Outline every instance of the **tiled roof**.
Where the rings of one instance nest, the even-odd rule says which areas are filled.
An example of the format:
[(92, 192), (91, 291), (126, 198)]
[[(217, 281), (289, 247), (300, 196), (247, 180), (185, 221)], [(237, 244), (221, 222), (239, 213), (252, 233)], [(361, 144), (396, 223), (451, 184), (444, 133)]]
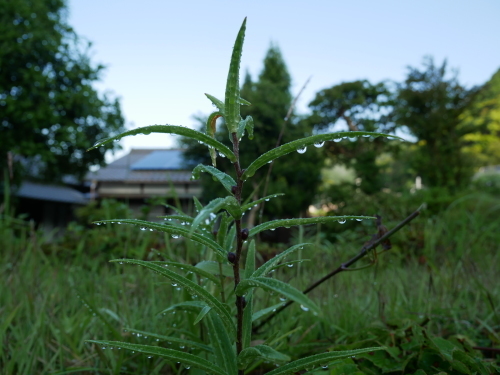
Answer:
[(20, 188), (16, 193), (18, 197), (49, 201), (84, 205), (88, 203), (84, 194), (76, 190), (63, 186), (51, 185), (29, 182), (23, 182)]
[(182, 150), (177, 149), (171, 150), (137, 149), (132, 149), (130, 153), (118, 159), (106, 166), (93, 173), (89, 173), (86, 178), (88, 180), (131, 183), (160, 183), (164, 182), (191, 183), (191, 172), (183, 168)]

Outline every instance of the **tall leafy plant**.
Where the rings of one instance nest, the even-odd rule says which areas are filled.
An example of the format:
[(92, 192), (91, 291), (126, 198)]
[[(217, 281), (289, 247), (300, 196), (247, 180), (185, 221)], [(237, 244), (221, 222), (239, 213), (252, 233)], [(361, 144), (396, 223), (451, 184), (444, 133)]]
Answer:
[[(304, 153), (309, 146), (320, 147), (326, 142), (348, 137), (373, 136), (388, 136), (378, 133), (361, 131), (319, 134), (296, 140), (275, 148), (259, 156), (244, 169), (240, 163), (240, 145), (246, 132), (249, 139), (253, 139), (253, 119), (249, 116), (243, 119), (240, 114), (240, 105), (251, 105), (246, 100), (240, 97), (239, 70), (246, 25), (246, 18), (236, 38), (231, 59), (224, 101), (207, 94), (208, 98), (218, 109), (209, 116), (205, 133), (181, 126), (165, 125), (154, 125), (132, 130), (99, 142), (93, 148), (99, 147), (129, 135), (157, 133), (175, 134), (192, 138), (208, 146), (214, 164), (217, 157), (226, 156), (234, 165), (234, 174), (227, 174), (212, 166), (199, 164), (193, 171), (193, 178), (198, 178), (201, 172), (209, 174), (226, 189), (226, 196), (216, 198), (203, 207), (196, 199), (197, 216), (191, 217), (182, 213), (166, 216), (163, 223), (127, 219), (101, 220), (98, 224), (126, 224), (138, 226), (142, 229), (165, 232), (176, 238), (182, 236), (214, 252), (216, 261), (204, 261), (195, 266), (176, 262), (148, 261), (129, 259), (118, 259), (113, 261), (122, 264), (135, 264), (151, 270), (164, 277), (177, 287), (183, 287), (193, 298), (169, 307), (165, 311), (181, 310), (199, 312), (195, 321), (203, 332), (208, 332), (207, 342), (199, 342), (152, 333), (148, 336), (192, 347), (192, 353), (163, 347), (116, 341), (89, 341), (101, 346), (127, 349), (150, 356), (162, 357), (182, 364), (187, 368), (195, 367), (211, 374), (241, 375), (256, 361), (264, 360), (279, 365), (270, 375), (286, 374), (327, 366), (342, 358), (376, 350), (382, 348), (371, 348), (321, 353), (293, 361), (286, 355), (265, 344), (252, 346), (252, 323), (263, 311), (254, 311), (254, 292), (258, 287), (267, 293), (276, 293), (316, 314), (322, 313), (317, 304), (301, 292), (285, 282), (269, 277), (273, 270), (288, 263), (285, 259), (296, 251), (312, 244), (302, 243), (292, 246), (256, 269), (256, 259), (257, 245), (253, 236), (263, 231), (283, 227), (351, 220), (373, 219), (365, 216), (347, 216), (288, 219), (269, 221), (249, 229), (244, 227), (243, 213), (260, 202), (281, 196), (276, 194), (248, 202), (243, 201), (243, 186), (255, 175), (257, 171), (276, 159), (294, 152)], [(214, 138), (216, 120), (219, 116), (224, 118), (233, 148), (229, 148)], [(224, 276), (230, 274), (235, 285), (231, 294), (225, 296), (223, 290)]]

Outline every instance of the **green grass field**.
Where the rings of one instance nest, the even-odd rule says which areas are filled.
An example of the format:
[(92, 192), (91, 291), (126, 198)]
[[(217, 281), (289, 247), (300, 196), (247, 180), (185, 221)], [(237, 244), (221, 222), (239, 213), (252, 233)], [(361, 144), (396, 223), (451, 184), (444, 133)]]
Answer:
[[(23, 222), (3, 219), (0, 229), (0, 253), (2, 257), (0, 273), (0, 374), (180, 374), (189, 372), (178, 364), (125, 351), (104, 349), (84, 342), (89, 339), (105, 339), (149, 343), (157, 339), (132, 334), (129, 328), (199, 340), (200, 330), (192, 325), (195, 315), (181, 313), (157, 314), (172, 304), (191, 297), (159, 277), (139, 267), (106, 262), (111, 259), (126, 257), (156, 260), (185, 261), (192, 264), (213, 256), (183, 239), (172, 240), (154, 232), (141, 232), (136, 228), (116, 225), (89, 229), (73, 225), (63, 239), (51, 244)], [(322, 307), (323, 315), (317, 316), (292, 305), (259, 331), (255, 340), (270, 340), (275, 348), (287, 352), (293, 357), (356, 344), (373, 338), (375, 328), (389, 333), (410, 321), (424, 324), (427, 330), (436, 336), (466, 338), (472, 346), (500, 348), (500, 199), (488, 195), (474, 194), (463, 197), (436, 216), (423, 214), (392, 238), (393, 249), (379, 256), (377, 265), (355, 272), (343, 272), (313, 291), (310, 296)], [(346, 231), (331, 234), (329, 227), (308, 227), (293, 231), (293, 240), (314, 243), (297, 255), (306, 261), (292, 268), (284, 267), (275, 272), (276, 277), (302, 289), (356, 254), (376, 228), (366, 221), (356, 226), (346, 226)], [(389, 229), (413, 209), (400, 207), (394, 212), (381, 212)], [(257, 294), (261, 308), (281, 303), (278, 295), (264, 299), (264, 294)], [(284, 246), (266, 245), (260, 248), (263, 255), (283, 250)], [(493, 362), (496, 354), (477, 350), (478, 357), (485, 355)], [(232, 293), (229, 280), (224, 294)]]

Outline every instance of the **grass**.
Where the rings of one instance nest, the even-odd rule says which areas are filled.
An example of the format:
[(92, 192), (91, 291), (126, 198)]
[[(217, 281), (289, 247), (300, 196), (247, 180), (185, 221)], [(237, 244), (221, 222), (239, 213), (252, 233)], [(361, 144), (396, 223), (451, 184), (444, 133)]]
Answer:
[[(122, 331), (126, 327), (169, 334), (175, 331), (187, 339), (198, 333), (189, 322), (195, 318), (189, 314), (157, 314), (163, 309), (179, 300), (182, 293), (156, 276), (139, 267), (110, 264), (109, 259), (127, 257), (156, 260), (189, 258), (190, 263), (196, 262), (200, 249), (182, 240), (172, 240), (153, 232), (138, 232), (130, 227), (111, 226), (89, 229), (72, 225), (67, 235), (56, 244), (49, 244), (30, 226), (18, 221), (8, 224), (4, 220), (0, 225), (0, 249), (2, 260), (0, 267), (0, 373), (5, 374), (61, 374), (70, 373), (91, 374), (180, 374), (188, 371), (175, 363), (84, 344), (87, 339), (110, 339), (144, 343), (155, 340)], [(323, 315), (318, 317), (295, 306), (291, 306), (269, 323), (281, 333), (272, 339), (276, 348), (287, 351), (296, 357), (327, 347), (363, 340), (369, 326), (389, 326), (396, 320), (410, 319), (420, 322), (428, 319), (427, 328), (438, 336), (465, 335), (477, 346), (500, 347), (500, 254), (498, 248), (500, 241), (500, 199), (484, 194), (472, 194), (459, 199), (438, 215), (421, 217), (393, 237), (393, 249), (379, 257), (378, 265), (359, 271), (341, 273), (312, 292), (311, 297), (322, 306)], [(292, 268), (284, 267), (276, 272), (276, 277), (303, 288), (354, 255), (374, 231), (373, 223), (363, 223), (330, 236), (328, 227), (303, 228), (294, 233), (294, 241), (311, 242), (315, 245), (302, 251), (300, 257), (310, 260)], [(401, 207), (395, 212), (382, 212), (389, 228), (406, 209)], [(280, 303), (279, 297), (259, 294), (263, 306)], [(280, 251), (279, 245), (267, 245), (261, 248), (262, 253)], [(260, 335), (263, 340), (268, 339), (265, 326)], [(232, 289), (227, 282), (226, 294)]]

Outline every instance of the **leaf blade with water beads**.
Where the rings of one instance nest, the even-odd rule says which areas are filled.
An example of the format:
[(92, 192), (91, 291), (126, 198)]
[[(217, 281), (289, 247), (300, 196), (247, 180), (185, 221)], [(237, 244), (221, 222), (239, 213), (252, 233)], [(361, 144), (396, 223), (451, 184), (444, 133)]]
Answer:
[(381, 136), (386, 137), (390, 137), (402, 140), (402, 138), (392, 135), (381, 133), (357, 131), (359, 132), (343, 132), (319, 134), (293, 141), (273, 149), (260, 156), (249, 165), (242, 176), (242, 179), (245, 180), (253, 176), (258, 169), (278, 158), (285, 155), (318, 142), (323, 142), (346, 137), (372, 136), (376, 137)]
[(263, 276), (268, 273), (281, 261), (289, 255), (295, 251), (300, 249), (308, 245), (313, 245), (310, 243), (303, 243), (292, 246), (274, 257), (270, 259), (256, 270), (253, 273), (250, 277), (253, 278)]
[(206, 246), (212, 249), (219, 255), (225, 258), (227, 256), (227, 252), (220, 246), (214, 241), (209, 238), (198, 233), (191, 233), (189, 229), (181, 226), (168, 225), (141, 220), (133, 219), (116, 219), (112, 220), (100, 220), (93, 223), (118, 223), (136, 225), (141, 227), (168, 233), (172, 235), (177, 235), (182, 236)]
[(241, 208), (242, 212), (244, 212), (261, 203), (264, 201), (268, 201), (273, 198), (280, 196), (284, 196), (286, 194), (282, 193), (276, 193), (278, 194), (274, 194), (263, 197), (256, 200), (243, 205)]
[(234, 323), (226, 305), (222, 303), (205, 289), (187, 278), (165, 268), (155, 263), (146, 261), (131, 259), (117, 259), (110, 262), (116, 262), (140, 265), (153, 271), (169, 279), (176, 284), (180, 285), (186, 289), (191, 293), (196, 295), (209, 306), (220, 315), (226, 327), (230, 332), (235, 333), (235, 328)]
[(238, 366), (240, 369), (244, 369), (252, 362), (259, 359), (273, 363), (281, 362), (285, 362), (290, 360), (289, 356), (279, 352), (269, 346), (265, 345), (257, 345), (242, 350), (238, 356)]
[(229, 193), (233, 194), (232, 187), (236, 185), (235, 180), (229, 175), (219, 170), (219, 169), (201, 164), (199, 164), (193, 169), (192, 174), (192, 179), (198, 179), (201, 172), (206, 172), (210, 174), (218, 180), (224, 187)]
[(175, 311), (176, 310), (192, 312), (199, 313), (200, 310), (207, 306), (205, 302), (201, 301), (185, 301), (180, 303), (172, 305), (158, 313), (159, 314), (164, 314)]
[(220, 113), (224, 115), (225, 111), (224, 102), (223, 102), (217, 98), (209, 94), (205, 93), (205, 95), (219, 111)]
[(252, 314), (252, 322), (253, 322), (268, 314), (272, 312), (274, 312), (279, 308), (283, 306), (283, 303), (279, 303), (266, 308), (260, 310)]
[(202, 277), (209, 279), (217, 285), (221, 284), (220, 283), (220, 280), (213, 275), (195, 266), (188, 264), (176, 262), (164, 261), (152, 261), (152, 263), (154, 263), (165, 266), (165, 265), (172, 266), (174, 267), (183, 269), (188, 272), (192, 272)]
[(356, 220), (375, 219), (375, 217), (369, 216), (325, 216), (321, 217), (303, 218), (291, 219), (287, 219), (275, 220), (271, 221), (258, 225), (251, 229), (249, 233), (249, 237), (254, 235), (262, 231), (267, 230), (283, 227), (287, 228), (293, 226), (305, 225), (312, 224), (320, 224), (338, 222), (344, 222), (347, 220)]
[(382, 347), (373, 347), (371, 348), (359, 349), (343, 351), (335, 351), (324, 353), (314, 355), (291, 362), (269, 372), (265, 375), (280, 375), (291, 374), (309, 368), (326, 365), (330, 362), (339, 359), (355, 356), (363, 353), (385, 349)]
[[(213, 275), (220, 275), (220, 271), (221, 269), (219, 263), (215, 261), (200, 261), (195, 267), (199, 268)], [(232, 267), (227, 264), (222, 264), (222, 270), (223, 276), (228, 277), (234, 277), (234, 271)]]
[(172, 360), (175, 362), (179, 362), (186, 366), (186, 365), (196, 367), (209, 373), (217, 375), (224, 374), (229, 375), (223, 369), (209, 361), (194, 355), (180, 351), (171, 349), (167, 349), (162, 347), (145, 345), (116, 341), (90, 340), (86, 341), (92, 343), (105, 347), (113, 347), (131, 350), (137, 352)]
[(124, 132), (116, 136), (99, 141), (92, 147), (87, 150), (88, 151), (127, 136), (132, 136), (140, 134), (160, 133), (175, 134), (191, 138), (215, 148), (216, 149), (227, 157), (233, 162), (235, 162), (236, 158), (233, 152), (226, 146), (220, 142), (206, 134), (186, 127), (173, 125), (152, 125), (143, 127)]
[(243, 136), (246, 129), (248, 132), (248, 137), (251, 141), (253, 138), (253, 134), (254, 124), (253, 119), (251, 116), (247, 116), (243, 121), (243, 119), (239, 121), (237, 135), (239, 141)]
[(239, 204), (234, 196), (229, 196), (225, 198), (215, 198), (200, 211), (193, 221), (190, 229), (193, 233), (199, 225), (213, 214), (214, 214), (223, 209), (227, 210), (235, 219), (239, 219), (241, 216), (241, 212)]
[(233, 348), (232, 341), (229, 334), (222, 323), (220, 317), (212, 311), (207, 316), (206, 322), (208, 331), (216, 359), (217, 364), (221, 367), (225, 369), (227, 374), (233, 375), (237, 375), (237, 359), (235, 350)]
[(193, 325), (195, 325), (199, 322), (211, 311), (211, 307), (209, 306), (205, 306), (200, 312), (193, 323)]
[[(206, 133), (211, 137), (215, 139), (216, 127), (216, 120), (224, 115), (220, 112), (213, 112), (209, 117), (207, 120)], [(212, 160), (212, 164), (215, 168), (216, 164), (217, 152), (214, 147), (209, 147), (209, 152)]]
[(316, 313), (320, 313), (319, 307), (303, 293), (290, 285), (279, 280), (265, 277), (252, 277), (248, 279), (242, 280), (235, 290), (236, 295), (242, 296), (246, 290), (257, 287), (261, 287), (262, 289), (280, 294), (285, 297), (298, 303), (303, 307), (304, 311), (311, 310)]
[[(242, 340), (243, 344), (242, 347), (246, 348), (250, 346), (252, 331), (253, 302), (253, 290), (250, 290), (245, 297), (246, 305), (243, 312), (243, 331)], [(256, 251), (255, 240), (252, 240), (249, 245), (246, 257), (245, 265), (245, 269), (243, 275), (245, 279), (249, 278), (255, 270), (255, 265)]]
[(240, 99), (239, 76), (239, 71), (246, 26), (246, 19), (245, 17), (234, 44), (228, 75), (225, 94), (224, 115), (229, 132), (230, 133), (237, 133), (239, 120), (240, 120)]
[(175, 336), (168, 336), (156, 334), (157, 333), (143, 331), (130, 328), (126, 328), (128, 332), (139, 334), (145, 337), (149, 337), (154, 338), (158, 341), (174, 342), (187, 347), (191, 347), (200, 349), (209, 352), (213, 352), (213, 349), (211, 347), (200, 342), (196, 342), (196, 341), (179, 338)]

